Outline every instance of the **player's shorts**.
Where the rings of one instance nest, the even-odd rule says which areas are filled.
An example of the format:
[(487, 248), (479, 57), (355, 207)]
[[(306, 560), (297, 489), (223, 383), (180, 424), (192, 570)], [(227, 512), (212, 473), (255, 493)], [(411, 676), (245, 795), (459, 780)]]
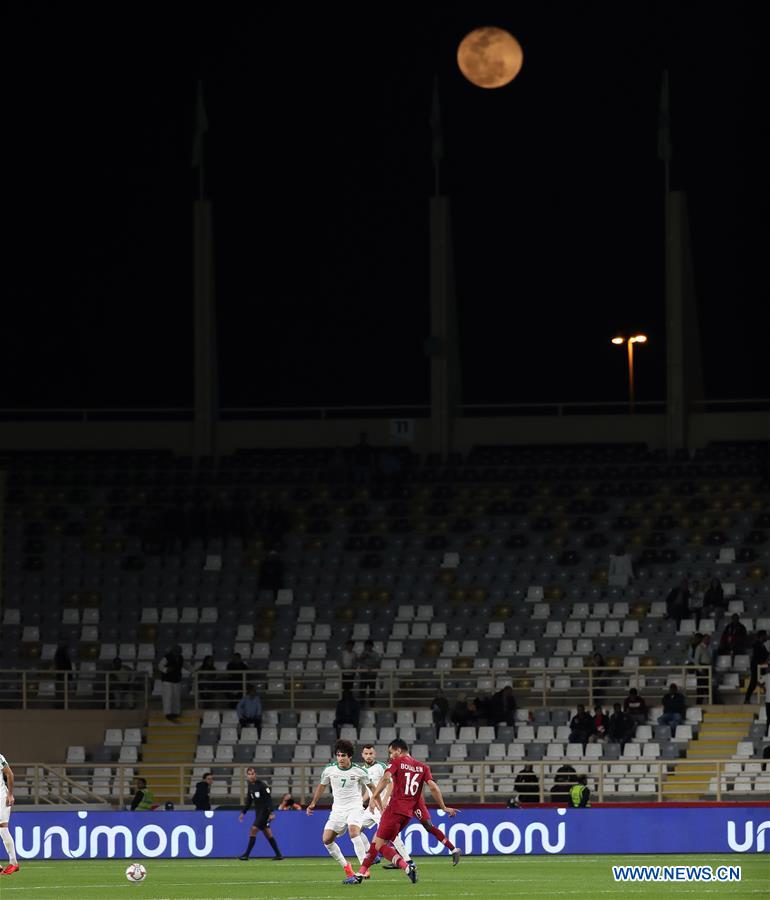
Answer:
[(397, 813), (386, 807), (383, 813), (379, 827), (375, 836), (387, 841), (391, 841), (395, 839), (404, 827), (409, 823), (411, 816), (407, 814)]
[(8, 823), (13, 807), (8, 805), (7, 804), (7, 793), (3, 792), (0, 796), (0, 823)]
[(336, 810), (332, 807), (329, 817), (324, 827), (324, 830), (330, 830), (339, 835), (347, 829), (349, 825), (360, 826), (360, 819), (368, 812), (362, 808)]
[(423, 798), (421, 796), (419, 803), (415, 805), (414, 816), (421, 822), (431, 823), (431, 816)]
[(253, 826), (259, 830), (263, 830), (269, 826), (270, 818), (270, 812), (267, 810), (258, 810), (255, 815)]
[(379, 810), (361, 807), (360, 811), (352, 812), (347, 823), (350, 825), (355, 825), (362, 829), (369, 829), (375, 825), (379, 825), (381, 818), (381, 814)]

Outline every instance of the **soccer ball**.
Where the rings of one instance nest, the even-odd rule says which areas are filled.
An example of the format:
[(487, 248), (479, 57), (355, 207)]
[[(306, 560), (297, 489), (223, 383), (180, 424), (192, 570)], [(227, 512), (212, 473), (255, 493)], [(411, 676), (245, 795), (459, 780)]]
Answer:
[(126, 877), (129, 882), (138, 883), (144, 880), (147, 873), (145, 867), (141, 864), (135, 862), (128, 866), (125, 872)]

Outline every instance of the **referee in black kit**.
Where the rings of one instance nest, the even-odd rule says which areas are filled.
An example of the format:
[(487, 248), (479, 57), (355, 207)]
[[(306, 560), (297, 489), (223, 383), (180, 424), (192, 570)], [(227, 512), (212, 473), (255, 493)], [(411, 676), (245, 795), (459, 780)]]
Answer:
[(245, 804), (238, 820), (243, 821), (244, 816), (253, 804), (255, 809), (255, 817), (254, 824), (250, 827), (248, 846), (244, 853), (238, 858), (244, 861), (248, 860), (255, 843), (258, 831), (262, 831), (274, 852), (273, 860), (278, 861), (284, 858), (273, 836), (269, 823), (275, 817), (270, 789), (265, 782), (258, 779), (254, 768), (250, 767), (246, 769), (247, 785), (247, 794)]

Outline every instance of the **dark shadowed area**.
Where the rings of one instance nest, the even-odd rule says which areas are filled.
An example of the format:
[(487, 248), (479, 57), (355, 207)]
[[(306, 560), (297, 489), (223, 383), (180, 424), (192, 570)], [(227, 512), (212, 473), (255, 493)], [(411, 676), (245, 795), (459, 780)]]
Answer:
[[(428, 203), (433, 187), (430, 120), (433, 75), (438, 75), (443, 132), (442, 187), (452, 198), (464, 400), (470, 402), (621, 400), (627, 395), (625, 355), (608, 342), (617, 329), (644, 330), (651, 339), (637, 354), (637, 399), (658, 400), (665, 396), (665, 320), (663, 266), (663, 166), (656, 156), (661, 72), (668, 67), (671, 81), (672, 186), (688, 190), (701, 335), (705, 388), (708, 399), (770, 397), (770, 368), (758, 319), (767, 302), (764, 254), (768, 245), (768, 134), (764, 92), (764, 38), (757, 4), (523, 2), (515, 5), (457, 3), (300, 8), (275, 3), (241, 10), (207, 2), (195, 10), (122, 5), (97, 10), (17, 7), (8, 17), (5, 110), (7, 265), (3, 276), (2, 406), (190, 406), (192, 399), (192, 146), (196, 84), (202, 77), (207, 107), (206, 180), (214, 202), (221, 402), (223, 406), (425, 403), (429, 398)], [(457, 43), (471, 27), (492, 23), (512, 31), (524, 47), (524, 69), (510, 86), (487, 92), (466, 82), (454, 63)]]

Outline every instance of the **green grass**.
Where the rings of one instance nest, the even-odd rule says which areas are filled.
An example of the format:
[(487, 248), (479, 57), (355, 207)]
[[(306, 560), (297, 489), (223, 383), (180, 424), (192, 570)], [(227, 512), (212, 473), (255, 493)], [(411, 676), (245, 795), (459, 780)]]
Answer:
[[(374, 867), (370, 883), (346, 888), (341, 883), (344, 873), (331, 859), (297, 859), (276, 863), (266, 860), (146, 860), (148, 875), (143, 884), (129, 884), (123, 875), (128, 861), (70, 861), (24, 862), (20, 873), (0, 878), (1, 900), (30, 897), (39, 900), (64, 900), (68, 898), (130, 898), (134, 900), (162, 900), (166, 898), (261, 898), (329, 900), (350, 893), (368, 898), (418, 897), (521, 898), (540, 897), (597, 898), (613, 896), (662, 898), (680, 896), (767, 897), (770, 893), (770, 855), (726, 855), (618, 857), (612, 856), (465, 857), (455, 869), (447, 858), (418, 860), (419, 882), (413, 887), (401, 872)], [(619, 864), (662, 865), (741, 865), (741, 883), (614, 883), (610, 866)]]

